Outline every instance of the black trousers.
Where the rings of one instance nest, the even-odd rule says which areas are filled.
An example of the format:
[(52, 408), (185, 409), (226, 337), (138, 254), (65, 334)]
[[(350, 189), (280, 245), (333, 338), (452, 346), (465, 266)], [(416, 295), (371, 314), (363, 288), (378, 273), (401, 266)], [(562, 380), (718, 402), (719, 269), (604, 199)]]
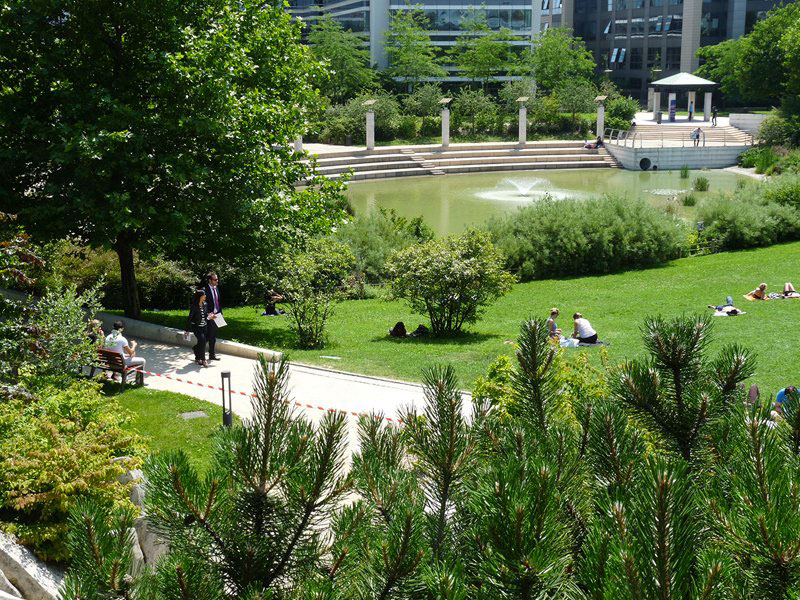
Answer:
[(586, 338), (579, 338), (579, 342), (582, 343), (593, 344), (597, 342), (598, 338), (597, 334), (595, 334), (591, 336)]
[(196, 360), (205, 360), (205, 352), (206, 346), (208, 325), (201, 327), (197, 326), (193, 326), (193, 331), (197, 339), (197, 343), (192, 347)]
[(210, 358), (215, 356), (215, 349), (216, 337), (218, 328), (213, 320), (209, 320), (207, 324), (207, 337), (209, 353)]

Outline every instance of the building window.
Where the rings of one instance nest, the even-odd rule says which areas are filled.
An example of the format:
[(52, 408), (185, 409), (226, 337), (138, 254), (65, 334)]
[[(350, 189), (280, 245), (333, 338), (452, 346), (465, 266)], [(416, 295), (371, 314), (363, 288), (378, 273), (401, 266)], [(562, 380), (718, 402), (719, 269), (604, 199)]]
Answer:
[(613, 10), (613, 0), (607, 0), (607, 10), (608, 12), (612, 12)]
[(645, 4), (645, 0), (632, 0), (632, 8), (635, 9), (639, 9), (644, 8)]
[(561, 14), (562, 10), (562, 0), (553, 0), (553, 14)]
[(623, 64), (624, 64), (626, 53), (627, 48), (621, 48), (620, 51), (618, 59), (618, 64), (622, 65)]
[(629, 69), (642, 69), (642, 48), (631, 48), (630, 52)]
[(665, 26), (665, 30), (670, 33), (667, 35), (676, 36), (680, 36), (682, 31), (682, 15), (669, 15)]
[(547, 11), (549, 8), (549, 0), (542, 0), (542, 6), (541, 4), (542, 11)]
[(616, 62), (619, 49), (615, 47), (612, 51), (610, 61), (611, 65), (612, 64)]
[(645, 27), (643, 18), (632, 18), (630, 22), (630, 31), (631, 37), (642, 37), (644, 33), (644, 29)]
[(753, 29), (755, 25), (758, 21), (763, 20), (767, 15), (767, 11), (761, 10), (756, 11), (747, 11), (746, 15), (745, 30), (745, 34), (749, 34)]
[(608, 35), (610, 31), (612, 21), (609, 20), (603, 32), (606, 35)]
[(653, 7), (659, 7), (663, 6), (663, 0), (650, 0), (650, 6)]
[(671, 47), (667, 48), (666, 57), (666, 69), (671, 70), (680, 69), (680, 61), (681, 47)]
[(709, 37), (724, 37), (726, 34), (727, 13), (705, 13), (702, 18), (701, 23), (701, 35)]
[(616, 0), (616, 10), (619, 11), (625, 11), (627, 8), (626, 4), (626, 0)]
[(627, 19), (617, 19), (614, 23), (614, 28), (615, 38), (620, 39), (625, 39), (627, 36)]
[(648, 52), (647, 67), (650, 68), (657, 67), (662, 68), (661, 59), (661, 54), (659, 48), (648, 48)]
[(650, 17), (648, 25), (648, 31), (650, 35), (659, 34), (662, 32), (663, 26), (663, 16), (658, 16), (656, 17)]

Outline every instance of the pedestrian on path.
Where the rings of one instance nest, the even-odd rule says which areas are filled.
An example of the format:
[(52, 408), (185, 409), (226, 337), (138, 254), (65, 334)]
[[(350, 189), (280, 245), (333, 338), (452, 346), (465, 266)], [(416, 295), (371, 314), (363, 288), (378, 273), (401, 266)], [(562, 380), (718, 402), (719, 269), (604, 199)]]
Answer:
[(197, 364), (204, 367), (208, 366), (205, 353), (208, 329), (208, 313), (206, 305), (206, 294), (204, 289), (196, 290), (191, 303), (190, 310), (187, 322), (187, 338), (189, 329), (193, 332), (196, 338), (197, 342), (192, 348), (194, 352), (195, 360)]
[(688, 120), (692, 122), (694, 109), (694, 104), (691, 100), (688, 107)]
[(219, 280), (217, 274), (213, 271), (207, 274), (207, 282), (204, 290), (206, 297), (206, 307), (208, 315), (208, 320), (207, 335), (209, 355), (208, 360), (213, 361), (219, 360), (215, 352), (216, 339), (218, 327), (215, 321), (218, 316), (222, 314), (220, 295), (218, 284)]
[(713, 128), (717, 126), (717, 124), (718, 108), (714, 104), (711, 109), (712, 114), (712, 118), (711, 120)]

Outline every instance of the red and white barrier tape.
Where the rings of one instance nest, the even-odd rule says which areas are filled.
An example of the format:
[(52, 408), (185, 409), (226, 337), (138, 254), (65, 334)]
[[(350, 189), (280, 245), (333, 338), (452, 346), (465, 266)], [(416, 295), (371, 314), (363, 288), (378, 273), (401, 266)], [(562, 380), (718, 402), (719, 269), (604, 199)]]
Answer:
[[(140, 372), (146, 375), (159, 377), (187, 384), (219, 391), (223, 391), (223, 387), (191, 381), (182, 378), (144, 370), (136, 369), (136, 372)], [(325, 408), (321, 406), (315, 406), (310, 404), (297, 402), (295, 400), (294, 405), (301, 408), (317, 409), (324, 412), (336, 412), (347, 415), (357, 416), (370, 416), (369, 413), (350, 411), (332, 408)], [(246, 392), (230, 390), (231, 394), (236, 394), (248, 397), (255, 398), (256, 394), (247, 394)], [(387, 421), (392, 422), (403, 423), (402, 419), (394, 419), (390, 417), (382, 417)]]

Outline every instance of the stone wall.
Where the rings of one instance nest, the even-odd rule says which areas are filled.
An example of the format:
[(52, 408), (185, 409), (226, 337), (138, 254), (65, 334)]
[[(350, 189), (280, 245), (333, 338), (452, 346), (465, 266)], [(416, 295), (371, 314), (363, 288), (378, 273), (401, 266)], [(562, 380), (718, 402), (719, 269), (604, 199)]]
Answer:
[(633, 148), (607, 144), (606, 148), (627, 170), (642, 170), (642, 160), (649, 161), (643, 164), (649, 164), (648, 169), (655, 167), (659, 170), (677, 170), (686, 164), (690, 169), (723, 168), (736, 165), (740, 154), (751, 146), (715, 146), (699, 147)]
[(763, 114), (749, 114), (731, 113), (729, 116), (729, 121), (730, 125), (737, 128), (748, 132), (752, 134), (758, 134), (761, 125), (768, 116)]

